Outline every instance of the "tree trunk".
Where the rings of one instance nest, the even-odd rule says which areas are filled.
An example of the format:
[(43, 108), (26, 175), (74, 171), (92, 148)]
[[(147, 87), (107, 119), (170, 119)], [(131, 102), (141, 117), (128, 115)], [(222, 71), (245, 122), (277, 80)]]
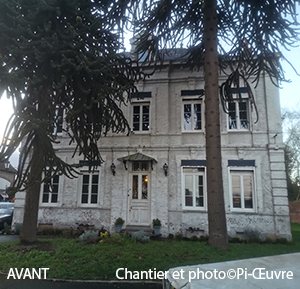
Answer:
[(219, 99), (219, 89), (218, 80), (219, 78), (217, 42), (217, 25), (216, 0), (206, 0), (204, 5), (204, 33), (205, 55), (205, 115), (206, 137), (207, 180), (208, 204), (209, 242), (210, 247), (218, 247), (224, 250), (228, 250), (228, 245), (226, 221), (222, 174), (221, 145), (220, 122)]
[[(22, 244), (31, 244), (37, 241), (37, 225), (39, 205), (40, 187), (41, 186), (40, 182), (36, 182), (36, 183), (27, 189), (26, 193), (23, 224), (20, 235), (20, 240)], [(38, 174), (38, 179), (41, 180), (42, 173), (43, 167), (43, 155), (38, 145), (37, 140), (33, 148), (32, 155), (32, 161), (30, 169), (29, 182), (30, 184), (32, 176)]]

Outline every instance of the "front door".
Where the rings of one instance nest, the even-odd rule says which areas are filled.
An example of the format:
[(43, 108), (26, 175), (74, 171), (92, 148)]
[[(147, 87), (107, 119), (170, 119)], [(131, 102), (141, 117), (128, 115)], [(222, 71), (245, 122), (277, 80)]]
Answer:
[(128, 203), (129, 209), (128, 215), (128, 219), (130, 225), (150, 225), (150, 165), (148, 161), (137, 161), (131, 163), (130, 184)]

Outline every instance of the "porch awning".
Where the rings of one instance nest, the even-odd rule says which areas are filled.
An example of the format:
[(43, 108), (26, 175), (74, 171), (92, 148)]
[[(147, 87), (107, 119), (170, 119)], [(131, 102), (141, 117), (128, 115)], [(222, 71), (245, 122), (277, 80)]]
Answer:
[(134, 153), (136, 154), (128, 155), (117, 159), (122, 162), (123, 162), (126, 170), (127, 170), (126, 163), (128, 161), (148, 161), (152, 163), (150, 164), (157, 163), (157, 160), (149, 156), (145, 155), (141, 153)]

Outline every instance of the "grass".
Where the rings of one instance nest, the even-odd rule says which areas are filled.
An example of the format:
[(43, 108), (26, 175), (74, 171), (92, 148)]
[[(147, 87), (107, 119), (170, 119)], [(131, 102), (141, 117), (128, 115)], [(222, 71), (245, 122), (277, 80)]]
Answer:
[(20, 246), (18, 241), (2, 243), (0, 243), (0, 270), (3, 272), (8, 272), (10, 268), (50, 268), (47, 274), (47, 278), (93, 280), (111, 280), (116, 279), (116, 270), (119, 268), (126, 268), (131, 271), (147, 271), (150, 269), (158, 271), (165, 271), (173, 267), (198, 264), (265, 256), (296, 252), (300, 252), (300, 224), (292, 224), (293, 243), (285, 244), (233, 243), (229, 244), (229, 248), (227, 252), (216, 248), (211, 248), (203, 242), (179, 241), (152, 241), (146, 244), (137, 243), (128, 238), (120, 238), (116, 241), (110, 241), (94, 244), (81, 243), (78, 239), (55, 238), (47, 239), (40, 239), (38, 245), (31, 247), (26, 247)]

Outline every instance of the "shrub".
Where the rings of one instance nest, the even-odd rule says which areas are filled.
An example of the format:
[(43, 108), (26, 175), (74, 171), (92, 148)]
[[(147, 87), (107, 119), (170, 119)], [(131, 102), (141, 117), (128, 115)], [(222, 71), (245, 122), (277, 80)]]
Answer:
[(79, 236), (79, 240), (83, 242), (95, 242), (99, 239), (98, 234), (99, 236), (99, 232), (97, 231), (85, 231), (84, 233)]
[(233, 243), (241, 243), (242, 242), (240, 238), (238, 237), (234, 237), (230, 239), (230, 242)]
[(135, 232), (134, 231), (131, 235), (131, 238), (135, 241), (143, 243), (147, 243), (150, 242), (150, 238), (147, 236), (146, 235), (144, 231), (142, 229), (141, 231)]
[(172, 240), (174, 239), (174, 234), (172, 234), (170, 233), (168, 237), (171, 241)]
[(116, 225), (123, 225), (124, 224), (124, 220), (120, 217), (116, 219), (115, 224)]
[(247, 239), (247, 243), (261, 243), (261, 238), (260, 240), (261, 235), (259, 231), (251, 229), (246, 229), (245, 232), (244, 232), (247, 238), (245, 239)]
[(182, 241), (183, 239), (183, 234), (181, 233), (177, 233), (175, 236), (175, 240), (178, 241)]
[(153, 221), (153, 226), (161, 226), (161, 221), (157, 218), (158, 219), (153, 219), (153, 220), (152, 223)]
[(193, 235), (190, 239), (191, 241), (195, 241), (194, 242), (199, 240), (197, 236)]
[(199, 238), (200, 242), (207, 242), (208, 240), (208, 235), (204, 235), (200, 236), (200, 240)]
[(285, 238), (277, 238), (276, 241), (277, 244), (287, 244), (288, 242), (289, 241)]
[(15, 223), (15, 234), (19, 235), (21, 231), (22, 227), (22, 223)]
[(273, 238), (267, 237), (266, 236), (265, 243), (269, 244), (273, 244), (274, 243), (272, 239)]

